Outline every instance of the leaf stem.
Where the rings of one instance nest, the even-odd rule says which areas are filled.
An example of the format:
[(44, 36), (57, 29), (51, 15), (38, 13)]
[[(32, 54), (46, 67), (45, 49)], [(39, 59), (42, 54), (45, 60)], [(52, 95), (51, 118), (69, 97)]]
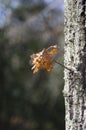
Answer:
[(70, 69), (62, 64), (55, 60), (55, 62), (63, 67), (68, 70), (72, 72), (74, 71)]

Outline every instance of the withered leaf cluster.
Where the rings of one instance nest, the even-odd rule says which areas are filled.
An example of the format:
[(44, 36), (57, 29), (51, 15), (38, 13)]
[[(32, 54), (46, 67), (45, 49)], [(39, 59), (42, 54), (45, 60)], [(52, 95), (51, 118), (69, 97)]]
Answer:
[(53, 67), (54, 61), (54, 55), (57, 54), (58, 50), (56, 45), (52, 46), (51, 46), (46, 49), (44, 49), (41, 51), (35, 54), (33, 54), (31, 55), (32, 61), (33, 68), (32, 66), (33, 73), (39, 72), (37, 71), (40, 69), (44, 69), (48, 71), (48, 72), (52, 72), (51, 71)]

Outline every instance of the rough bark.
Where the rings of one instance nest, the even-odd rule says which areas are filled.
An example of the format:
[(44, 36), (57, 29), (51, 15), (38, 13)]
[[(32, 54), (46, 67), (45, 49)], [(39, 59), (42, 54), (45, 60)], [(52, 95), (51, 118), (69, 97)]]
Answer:
[(65, 19), (64, 24), (65, 43), (64, 48), (64, 64), (65, 66), (74, 71), (70, 71), (66, 69), (64, 71), (64, 76), (65, 84), (63, 94), (64, 92), (65, 104), (65, 129), (68, 130), (86, 130), (86, 0), (64, 0), (65, 7), (65, 11), (64, 18)]

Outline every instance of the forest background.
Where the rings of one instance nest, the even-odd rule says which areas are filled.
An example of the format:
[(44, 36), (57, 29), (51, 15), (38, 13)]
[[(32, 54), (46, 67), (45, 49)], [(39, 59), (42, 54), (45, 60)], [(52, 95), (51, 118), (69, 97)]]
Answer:
[(47, 73), (46, 71), (40, 70), (37, 74), (33, 74), (31, 68), (31, 64), (30, 55), (39, 51), (51, 45), (58, 45), (58, 54), (56, 55), (56, 59), (63, 64), (63, 58), (64, 36), (64, 5), (63, 0), (0, 0), (0, 130), (57, 130), (64, 130), (64, 101), (62, 92), (64, 84), (63, 77), (63, 68), (57, 64), (55, 64), (53, 69), (51, 73)]

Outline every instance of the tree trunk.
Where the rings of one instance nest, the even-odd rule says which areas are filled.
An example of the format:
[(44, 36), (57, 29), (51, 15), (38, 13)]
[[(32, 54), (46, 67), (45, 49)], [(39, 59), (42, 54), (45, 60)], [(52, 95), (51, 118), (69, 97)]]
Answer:
[(64, 0), (65, 8), (65, 13), (64, 17), (65, 21), (64, 23), (65, 36), (64, 55), (64, 65), (70, 69), (72, 70), (72, 71), (65, 69), (64, 72), (64, 76), (65, 84), (63, 94), (64, 92), (65, 104), (65, 124), (66, 130), (86, 130), (86, 0)]

